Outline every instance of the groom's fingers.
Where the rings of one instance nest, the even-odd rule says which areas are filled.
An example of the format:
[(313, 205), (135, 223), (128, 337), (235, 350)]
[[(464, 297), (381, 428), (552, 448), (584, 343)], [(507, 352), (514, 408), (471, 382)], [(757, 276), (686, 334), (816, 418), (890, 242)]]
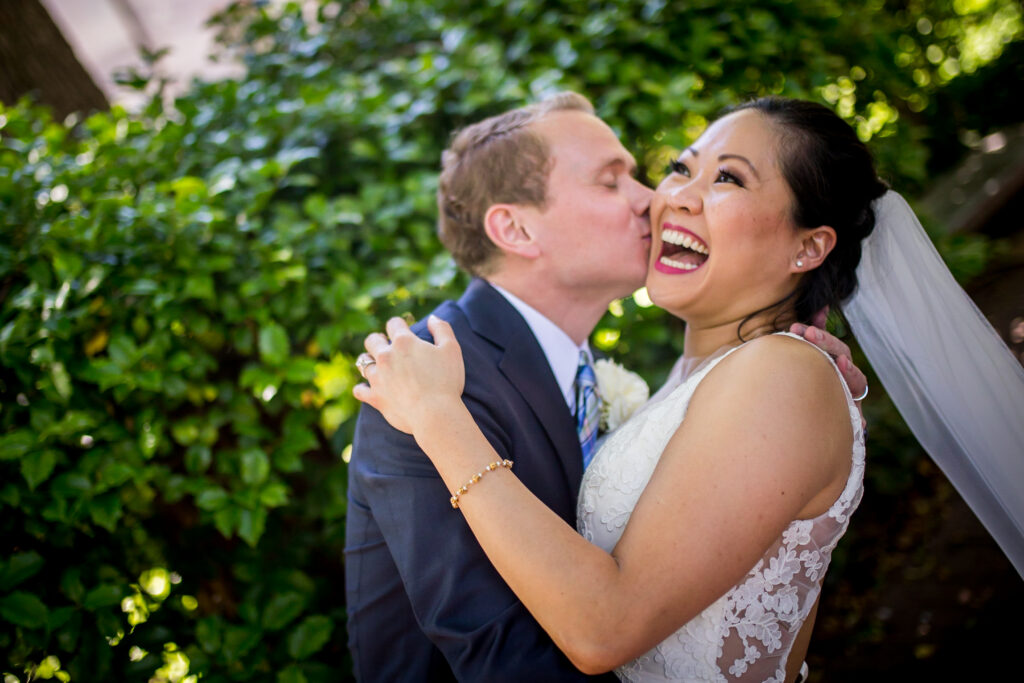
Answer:
[(863, 395), (867, 386), (867, 380), (865, 375), (856, 367), (848, 356), (840, 356), (837, 361), (837, 365), (853, 397), (858, 397)]
[(813, 326), (823, 329), (826, 327), (829, 310), (829, 306), (826, 306), (813, 316), (812, 321)]
[(867, 385), (866, 376), (852, 363), (852, 354), (849, 346), (827, 332), (812, 326), (793, 324), (790, 329), (792, 333), (800, 335), (835, 358), (837, 365), (853, 396), (862, 396)]
[(792, 332), (803, 336), (809, 341), (836, 358), (843, 356), (851, 359), (852, 355), (849, 346), (844, 343), (833, 335), (825, 331), (812, 326), (807, 326), (796, 324), (790, 327)]

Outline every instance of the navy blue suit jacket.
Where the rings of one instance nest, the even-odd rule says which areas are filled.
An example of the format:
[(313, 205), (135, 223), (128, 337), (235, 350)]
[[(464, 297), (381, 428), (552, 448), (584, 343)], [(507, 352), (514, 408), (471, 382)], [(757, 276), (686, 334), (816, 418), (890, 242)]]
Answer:
[[(448, 489), (413, 439), (389, 426), (376, 410), (364, 405), (358, 419), (350, 464), (345, 555), (349, 642), (358, 681), (596, 681), (575, 669), (513, 594), (486, 557), (459, 512), (450, 506)], [(583, 463), (573, 419), (541, 348), (523, 318), (493, 286), (475, 279), (458, 302), (445, 302), (434, 313), (451, 323), (461, 346), (466, 370), (465, 404), (500, 457), (514, 460), (514, 472), (536, 496), (573, 527)], [(430, 338), (422, 322), (412, 329), (423, 338)], [(515, 510), (509, 510), (505, 523), (516, 525)]]

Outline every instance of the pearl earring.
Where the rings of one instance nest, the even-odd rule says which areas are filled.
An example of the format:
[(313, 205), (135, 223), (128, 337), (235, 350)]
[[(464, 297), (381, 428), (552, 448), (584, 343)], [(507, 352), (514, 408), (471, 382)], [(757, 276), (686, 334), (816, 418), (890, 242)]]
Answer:
[(796, 266), (799, 268), (803, 268), (803, 264), (802, 260), (797, 260), (796, 262)]

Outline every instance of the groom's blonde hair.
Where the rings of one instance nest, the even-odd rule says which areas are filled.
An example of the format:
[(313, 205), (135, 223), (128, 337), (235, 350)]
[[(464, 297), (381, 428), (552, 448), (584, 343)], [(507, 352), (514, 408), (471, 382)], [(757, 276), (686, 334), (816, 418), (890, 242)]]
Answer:
[(485, 276), (493, 272), (499, 251), (485, 232), (484, 217), (491, 206), (498, 203), (521, 204), (543, 209), (547, 199), (547, 185), (551, 166), (548, 143), (530, 125), (554, 111), (580, 111), (594, 115), (594, 108), (585, 97), (573, 92), (562, 92), (536, 103), (512, 110), (468, 126), (455, 133), (449, 147), (443, 153), (438, 192), (438, 235), (458, 265), (472, 275)]

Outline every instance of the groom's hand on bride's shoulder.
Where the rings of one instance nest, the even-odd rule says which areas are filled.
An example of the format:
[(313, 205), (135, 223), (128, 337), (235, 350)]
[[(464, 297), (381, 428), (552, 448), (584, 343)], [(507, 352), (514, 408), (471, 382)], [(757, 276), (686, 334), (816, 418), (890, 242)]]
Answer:
[[(853, 363), (850, 348), (843, 342), (822, 328), (796, 323), (790, 327), (790, 332), (801, 336), (831, 355), (834, 359), (850, 391), (852, 396), (863, 398), (866, 394), (867, 380), (862, 371)], [(854, 399), (861, 414), (862, 425), (866, 426), (863, 411), (860, 400)]]

